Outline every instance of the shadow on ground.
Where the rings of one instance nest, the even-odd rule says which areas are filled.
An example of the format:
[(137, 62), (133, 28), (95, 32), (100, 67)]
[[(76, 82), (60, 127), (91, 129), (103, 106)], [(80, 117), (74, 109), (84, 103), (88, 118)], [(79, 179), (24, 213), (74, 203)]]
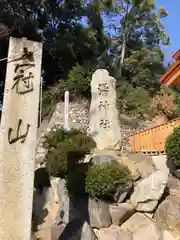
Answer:
[(49, 175), (48, 174), (45, 168), (40, 168), (35, 171), (34, 184), (34, 189), (35, 187), (33, 198), (33, 203), (32, 222), (32, 231), (33, 233), (37, 231), (37, 227), (43, 223), (44, 223), (44, 220), (48, 214), (48, 210), (45, 208), (44, 210), (44, 206), (46, 201), (45, 196), (43, 193), (44, 188), (46, 187), (50, 187)]
[[(84, 236), (83, 229), (85, 222), (89, 223), (90, 221), (89, 217), (88, 202), (88, 197), (85, 192), (85, 182), (86, 172), (88, 168), (89, 164), (80, 164), (76, 165), (72, 164), (71, 165), (69, 161), (68, 166), (68, 170), (69, 168), (67, 179), (67, 186), (69, 198), (69, 208), (68, 206), (69, 214), (69, 221), (61, 235), (60, 235), (58, 240), (71, 240), (69, 239), (77, 240), (81, 240), (86, 239), (81, 236)], [(83, 199), (82, 211), (80, 213), (81, 205), (81, 199)]]

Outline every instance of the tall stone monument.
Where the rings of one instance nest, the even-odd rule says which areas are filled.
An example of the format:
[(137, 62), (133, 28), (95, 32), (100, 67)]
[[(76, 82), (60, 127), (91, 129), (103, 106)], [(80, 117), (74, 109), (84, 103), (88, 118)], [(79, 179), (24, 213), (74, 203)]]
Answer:
[(10, 38), (6, 76), (3, 106), (0, 129), (0, 239), (15, 240), (29, 240), (31, 233), (32, 202), (33, 198), (35, 157), (36, 141), (38, 118), (39, 96), (40, 88), (41, 70), (42, 44), (37, 42), (29, 41), (25, 39)]
[(91, 96), (90, 117), (89, 130), (91, 135), (92, 135), (97, 144), (97, 149), (114, 149), (118, 150), (121, 146), (121, 131), (118, 116), (118, 112), (116, 108), (116, 80), (109, 75), (108, 71), (103, 69), (99, 69), (93, 74), (91, 84)]

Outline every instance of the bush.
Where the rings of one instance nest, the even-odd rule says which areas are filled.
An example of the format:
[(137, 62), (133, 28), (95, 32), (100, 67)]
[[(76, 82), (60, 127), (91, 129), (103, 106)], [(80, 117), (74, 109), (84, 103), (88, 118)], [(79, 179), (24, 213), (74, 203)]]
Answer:
[(160, 91), (156, 93), (156, 94), (153, 98), (151, 104), (152, 111), (156, 114), (162, 114), (166, 116), (170, 120), (176, 117), (177, 117), (177, 107), (175, 103), (175, 92), (168, 88), (163, 86), (164, 87), (161, 87)]
[(176, 127), (178, 128), (175, 128), (172, 134), (168, 136), (168, 139), (167, 137), (165, 145), (165, 149), (167, 156), (168, 160), (170, 160), (174, 163), (177, 168), (179, 168), (180, 166), (180, 127)]
[(90, 80), (91, 82), (92, 75), (94, 71), (94, 67), (92, 67), (92, 63), (88, 63), (88, 62), (82, 66), (77, 63), (70, 71), (68, 75), (67, 85), (70, 92), (73, 99), (79, 99), (83, 98), (86, 99), (90, 99), (91, 97)]
[(52, 86), (43, 92), (42, 116), (42, 118), (50, 118), (56, 106), (56, 105), (59, 101), (63, 101), (64, 97), (64, 91), (67, 90), (70, 92), (70, 101), (73, 100), (85, 99), (88, 100), (91, 98), (90, 83), (92, 76), (93, 72), (95, 71), (96, 67), (91, 64), (90, 62), (87, 62), (82, 66), (77, 63), (69, 72), (67, 80), (61, 79), (53, 86)]
[(81, 135), (85, 135), (85, 133), (77, 129), (72, 129), (69, 131), (64, 130), (66, 129), (60, 128), (55, 128), (50, 131), (50, 132), (45, 135), (44, 146), (44, 147), (48, 149), (57, 148), (59, 144), (67, 139), (68, 139), (74, 136)]
[(131, 174), (129, 170), (126, 166), (118, 164), (119, 163), (106, 163), (98, 165), (93, 165), (89, 168), (86, 179), (86, 191), (89, 195), (89, 196), (93, 198), (110, 199), (120, 185), (125, 186), (127, 183), (131, 178)]
[(64, 130), (59, 128), (60, 129), (55, 129), (48, 133), (45, 137), (44, 145), (48, 150), (45, 160), (46, 160), (46, 166), (50, 175), (57, 177), (66, 177), (68, 172), (69, 171), (75, 167), (77, 163), (79, 163), (83, 160), (85, 155), (90, 153), (92, 149), (96, 147), (96, 145), (93, 139), (84, 132), (76, 129), (72, 129), (69, 131)]
[(67, 88), (66, 83), (65, 84), (64, 80), (60, 80), (56, 85), (50, 87), (44, 91), (43, 90), (42, 107), (42, 118), (47, 118), (49, 119), (53, 113), (56, 106), (56, 105), (59, 101), (64, 99), (64, 92)]
[(137, 118), (141, 117), (139, 118), (143, 117), (144, 114), (147, 113), (147, 109), (149, 108), (150, 104), (150, 97), (148, 93), (144, 88), (140, 87), (134, 87), (129, 83), (125, 81), (123, 83), (121, 82), (117, 87), (117, 106), (120, 112), (131, 116), (136, 116)]

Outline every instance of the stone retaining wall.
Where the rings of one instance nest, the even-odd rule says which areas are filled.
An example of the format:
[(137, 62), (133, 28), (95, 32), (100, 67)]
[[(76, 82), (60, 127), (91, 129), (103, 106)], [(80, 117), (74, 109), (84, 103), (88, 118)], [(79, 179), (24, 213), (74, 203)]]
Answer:
[[(43, 160), (46, 153), (46, 151), (43, 147), (43, 138), (44, 134), (54, 127), (57, 126), (62, 126), (63, 128), (64, 108), (64, 102), (59, 102), (61, 103), (58, 103), (52, 116), (49, 122), (46, 121), (48, 120), (44, 120), (41, 126), (41, 128), (40, 133), (38, 137), (38, 141), (36, 153), (36, 166), (40, 164)], [(84, 129), (88, 131), (89, 123), (88, 106), (87, 102), (75, 103), (73, 102), (69, 104), (69, 122), (70, 128), (73, 128)], [(128, 125), (123, 125), (122, 123), (121, 128), (121, 132), (123, 140), (123, 150), (128, 150), (129, 148), (128, 140), (128, 136), (134, 133), (147, 126), (147, 124), (144, 126), (139, 127), (135, 129)]]
[[(45, 150), (43, 146), (44, 134), (45, 134), (53, 128), (57, 126), (59, 126), (63, 127), (64, 117), (64, 102), (59, 102), (56, 106), (55, 110), (49, 122), (47, 123), (42, 123), (39, 136), (38, 135), (38, 140), (36, 152), (36, 169), (43, 161), (47, 151)], [(70, 103), (69, 106), (69, 124), (70, 128), (75, 128), (88, 130), (89, 119), (88, 114), (87, 103), (85, 102), (83, 103)]]

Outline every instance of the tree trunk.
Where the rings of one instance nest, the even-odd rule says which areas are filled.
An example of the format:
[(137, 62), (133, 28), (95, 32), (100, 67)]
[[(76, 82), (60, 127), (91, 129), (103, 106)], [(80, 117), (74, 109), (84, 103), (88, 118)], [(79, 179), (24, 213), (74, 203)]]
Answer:
[(124, 34), (123, 39), (121, 51), (120, 62), (119, 68), (120, 78), (122, 75), (122, 70), (124, 62), (125, 55), (126, 49), (126, 34)]

